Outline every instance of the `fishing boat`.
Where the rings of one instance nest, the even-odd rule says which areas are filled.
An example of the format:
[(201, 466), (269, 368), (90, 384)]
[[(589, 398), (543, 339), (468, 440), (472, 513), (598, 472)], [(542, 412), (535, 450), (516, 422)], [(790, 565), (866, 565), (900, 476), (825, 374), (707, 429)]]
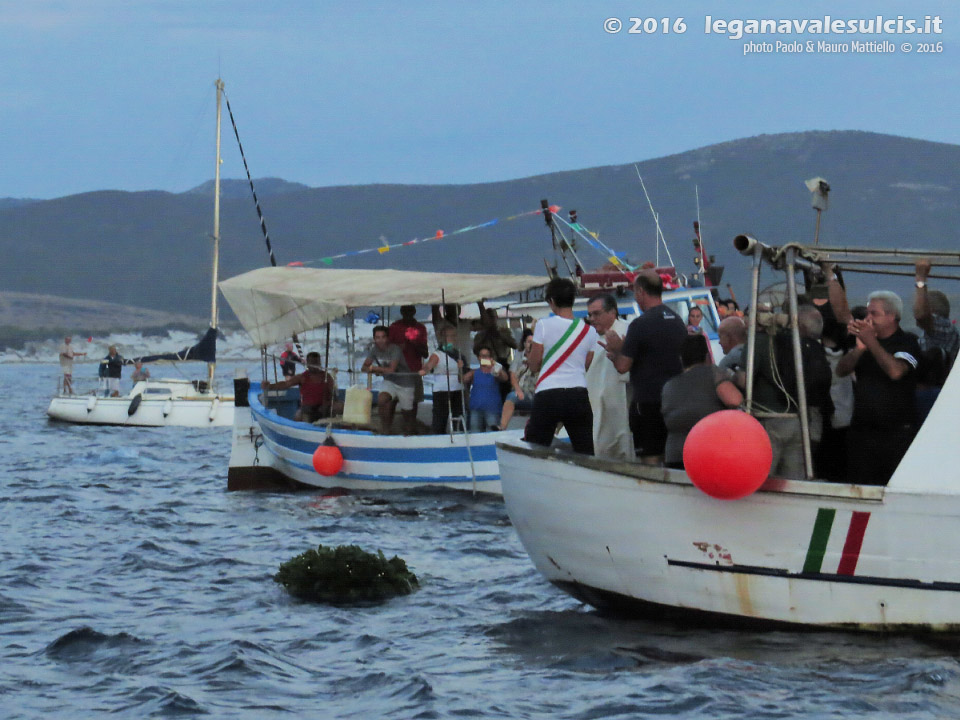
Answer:
[(149, 379), (135, 383), (132, 389), (125, 396), (103, 397), (95, 390), (83, 395), (61, 392), (52, 398), (46, 413), (53, 420), (78, 424), (142, 426), (151, 427), (168, 426), (205, 427), (228, 426), (233, 423), (234, 395), (218, 393), (215, 386), (216, 344), (218, 329), (218, 279), (220, 226), (221, 102), (224, 86), (219, 77), (216, 82), (217, 98), (216, 129), (216, 166), (215, 170), (211, 310), (210, 326), (202, 339), (194, 346), (175, 352), (128, 359), (128, 363), (138, 360), (145, 363), (186, 361), (207, 362), (207, 379), (192, 381), (180, 378)]
[[(322, 419), (312, 424), (293, 420), (290, 405), (279, 391), (261, 392), (261, 383), (242, 378), (235, 380), (236, 408), (227, 489), (243, 489), (339, 487), (354, 490), (379, 490), (431, 486), (500, 494), (500, 481), (495, 448), (496, 440), (519, 435), (520, 429), (472, 434), (463, 428), (440, 435), (381, 435), (369, 424), (370, 398), (367, 394), (366, 419), (360, 422), (341, 416)], [(490, 275), (374, 270), (320, 269), (288, 266), (260, 268), (219, 283), (222, 293), (256, 346), (263, 348), (263, 376), (267, 375), (267, 347), (343, 318), (352, 318), (355, 311), (374, 306), (465, 304), (529, 290), (546, 284), (546, 278), (526, 275)], [(342, 454), (342, 468), (333, 476), (319, 475), (311, 461), (316, 450), (330, 438)], [(351, 354), (349, 373), (357, 382), (346, 392), (365, 391)]]
[[(931, 412), (886, 487), (820, 481), (812, 476), (804, 405), (800, 403), (808, 476), (803, 480), (768, 477), (759, 490), (739, 500), (719, 500), (700, 491), (685, 471), (617, 462), (534, 446), (517, 439), (497, 443), (502, 489), (509, 516), (537, 569), (552, 583), (584, 602), (603, 609), (644, 617), (663, 617), (719, 623), (882, 630), (960, 631), (960, 562), (950, 540), (960, 521), (960, 450), (955, 437), (955, 409), (960, 399), (960, 375), (951, 374)], [(786, 272), (794, 329), (796, 317), (795, 271), (827, 258), (823, 248), (791, 246), (773, 250), (742, 235), (734, 243), (754, 260), (749, 344), (755, 342), (759, 268), (763, 260)]]

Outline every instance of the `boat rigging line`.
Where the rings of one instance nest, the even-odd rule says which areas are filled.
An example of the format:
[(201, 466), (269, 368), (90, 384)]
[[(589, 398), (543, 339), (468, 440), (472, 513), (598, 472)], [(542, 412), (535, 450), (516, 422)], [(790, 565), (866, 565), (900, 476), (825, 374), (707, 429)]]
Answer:
[(618, 257), (617, 252), (599, 240), (600, 239), (574, 218), (571, 218), (572, 222), (568, 222), (558, 214), (554, 216), (566, 225), (592, 247), (600, 253), (605, 255), (606, 259), (618, 269), (622, 273), (636, 270), (637, 268), (625, 262)]
[[(271, 266), (276, 267), (277, 262), (258, 197), (256, 193), (252, 178), (239, 135), (238, 128), (231, 107), (222, 82), (218, 79), (218, 88), (224, 99), (238, 145), (248, 181), (255, 204), (260, 226), (265, 242)], [(304, 354), (301, 344), (295, 334), (293, 340), (298, 356), (303, 358)], [(219, 154), (217, 171), (219, 176)]]
[(221, 86), (221, 91), (223, 95), (234, 132), (238, 145), (250, 188), (255, 202), (256, 210), (259, 220), (261, 229), (264, 237), (271, 266), (277, 267), (277, 263), (265, 221), (257, 195), (254, 186), (251, 175), (239, 135), (238, 130), (227, 95), (225, 91)]
[[(571, 277), (577, 277), (585, 268), (576, 252), (574, 243), (569, 240), (555, 223), (553, 218), (563, 219), (549, 204), (547, 199), (541, 199), (541, 206), (545, 222), (551, 232), (555, 256), (558, 249)], [(571, 268), (566, 255), (569, 250), (575, 261), (575, 266)], [(575, 222), (576, 216), (576, 210), (570, 210), (571, 217)], [(571, 224), (564, 222), (569, 226)]]

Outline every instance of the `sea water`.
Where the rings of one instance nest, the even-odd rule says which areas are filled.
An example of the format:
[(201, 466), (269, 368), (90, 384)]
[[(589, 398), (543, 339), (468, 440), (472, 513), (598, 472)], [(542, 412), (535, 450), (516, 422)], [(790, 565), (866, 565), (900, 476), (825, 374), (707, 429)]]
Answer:
[[(225, 492), (230, 430), (106, 428), (50, 424), (44, 413), (57, 373), (55, 365), (0, 365), (0, 445), (5, 460), (0, 490), (0, 718), (181, 717), (242, 718), (698, 718), (934, 718), (960, 716), (960, 646), (951, 638), (720, 630), (604, 617), (543, 581), (524, 552), (500, 499), (453, 491), (400, 491), (329, 497), (320, 492), (273, 494)], [(413, 595), (366, 607), (326, 607), (293, 600), (271, 579), (281, 562), (319, 544), (354, 544), (404, 558), (422, 585)]]

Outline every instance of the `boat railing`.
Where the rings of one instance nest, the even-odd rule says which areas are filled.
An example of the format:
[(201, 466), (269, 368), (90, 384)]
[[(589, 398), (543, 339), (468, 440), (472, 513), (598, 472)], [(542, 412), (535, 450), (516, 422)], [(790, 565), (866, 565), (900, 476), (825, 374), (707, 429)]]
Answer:
[(103, 379), (92, 377), (78, 377), (74, 372), (70, 386), (67, 386), (65, 377), (62, 372), (58, 372), (56, 379), (56, 387), (54, 394), (60, 396), (89, 396), (93, 395), (104, 396), (106, 389), (106, 384)]
[[(195, 380), (175, 378), (150, 378), (145, 382), (149, 382), (148, 395), (151, 389), (154, 394), (160, 395), (166, 387), (167, 395), (188, 396), (213, 394), (217, 395), (224, 394), (216, 386), (211, 389), (207, 384), (207, 380)], [(94, 395), (102, 397), (108, 395), (105, 379), (101, 378), (84, 376), (79, 377), (74, 372), (69, 388), (66, 383), (66, 378), (62, 372), (57, 373), (54, 395), (61, 396), (89, 396)], [(121, 377), (119, 394), (126, 397), (136, 386), (140, 381), (134, 382), (128, 377)]]

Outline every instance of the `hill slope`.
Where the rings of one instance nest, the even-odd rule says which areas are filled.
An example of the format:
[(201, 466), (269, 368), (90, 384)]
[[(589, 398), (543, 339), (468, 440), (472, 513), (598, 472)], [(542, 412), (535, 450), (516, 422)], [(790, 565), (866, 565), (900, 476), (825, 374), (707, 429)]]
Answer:
[[(699, 191), (703, 239), (743, 296), (746, 292), (747, 263), (731, 247), (732, 236), (748, 231), (769, 244), (812, 240), (815, 218), (803, 180), (820, 174), (834, 187), (822, 228), (822, 243), (938, 248), (956, 246), (952, 234), (960, 216), (960, 146), (852, 131), (769, 135), (729, 142), (638, 164), (676, 261), (683, 271), (692, 271), (691, 223), (696, 217), (695, 186)], [(46, 201), (0, 204), (0, 243), (5, 261), (0, 268), (0, 287), (9, 290), (90, 299), (202, 316), (209, 304), (212, 204), (207, 183), (186, 193), (144, 192), (94, 192)], [(433, 186), (385, 185), (309, 188), (272, 179), (257, 189), (279, 262), (308, 261), (346, 251), (379, 246), (381, 236), (396, 243), (538, 208), (541, 197), (578, 212), (581, 222), (635, 261), (655, 258), (654, 225), (632, 164), (556, 173), (495, 183)], [(334, 266), (489, 272), (542, 272), (544, 257), (552, 261), (548, 231), (536, 215), (419, 246), (337, 262)], [(268, 263), (252, 200), (241, 190), (244, 183), (233, 181), (222, 203), (222, 278)], [(586, 266), (600, 265), (605, 258), (585, 247), (580, 253)]]

